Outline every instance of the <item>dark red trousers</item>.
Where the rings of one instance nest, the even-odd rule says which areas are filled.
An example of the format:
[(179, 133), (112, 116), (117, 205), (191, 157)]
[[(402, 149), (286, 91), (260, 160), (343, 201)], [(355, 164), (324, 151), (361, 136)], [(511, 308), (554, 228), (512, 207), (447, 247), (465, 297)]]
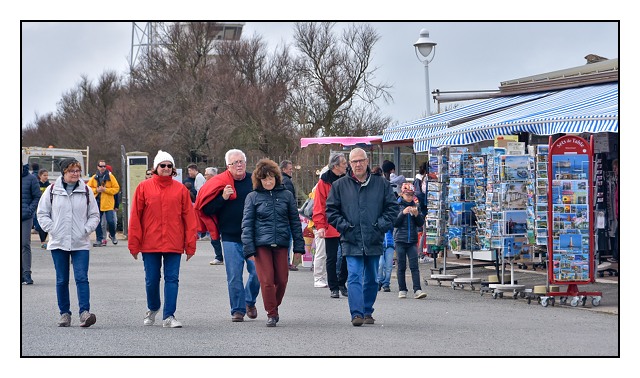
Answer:
[(274, 317), (278, 316), (278, 307), (282, 302), (288, 281), (289, 267), (288, 248), (273, 248), (264, 246), (256, 247), (255, 261), (256, 271), (260, 284), (264, 306), (268, 317)]

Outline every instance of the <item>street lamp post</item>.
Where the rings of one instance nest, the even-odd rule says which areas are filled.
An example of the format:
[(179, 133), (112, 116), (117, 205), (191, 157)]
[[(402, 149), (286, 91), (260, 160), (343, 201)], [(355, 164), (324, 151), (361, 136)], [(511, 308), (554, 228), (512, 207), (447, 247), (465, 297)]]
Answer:
[(428, 66), (435, 56), (435, 46), (438, 44), (429, 38), (429, 31), (423, 28), (420, 32), (420, 36), (418, 40), (414, 43), (415, 51), (416, 55), (421, 62), (423, 62), (425, 69), (426, 99), (427, 111), (426, 115), (427, 117), (431, 115), (430, 106), (430, 94), (429, 79)]

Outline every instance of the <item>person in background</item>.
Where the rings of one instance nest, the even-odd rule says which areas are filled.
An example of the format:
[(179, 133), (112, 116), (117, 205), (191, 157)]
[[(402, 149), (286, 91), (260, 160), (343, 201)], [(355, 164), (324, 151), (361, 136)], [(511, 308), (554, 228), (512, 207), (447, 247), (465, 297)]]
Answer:
[(615, 236), (613, 246), (612, 257), (607, 260), (613, 263), (618, 263), (620, 258), (619, 254), (620, 252), (620, 229), (619, 224), (620, 220), (619, 215), (619, 185), (620, 187), (619, 178), (619, 160), (615, 158), (612, 162), (612, 168), (614, 175), (614, 190), (613, 194), (614, 198), (613, 205), (614, 203), (614, 215), (616, 222)]
[(31, 172), (34, 176), (38, 177), (39, 175), (40, 168), (38, 163), (37, 162), (33, 162), (31, 165)]
[(153, 177), (153, 170), (151, 169), (147, 169), (145, 175), (145, 180), (149, 179)]
[[(324, 237), (319, 237), (315, 224), (311, 218), (308, 225), (313, 234), (313, 243), (315, 246), (315, 253), (313, 259), (313, 267), (314, 287), (319, 288), (324, 288), (328, 287), (326, 264), (327, 255), (326, 254), (326, 246)], [(317, 182), (308, 196), (314, 200), (314, 205), (317, 187)], [(318, 173), (320, 177), (329, 170), (328, 166), (326, 166)]]
[[(107, 166), (105, 160), (99, 160), (98, 165), (98, 172), (90, 178), (87, 185), (92, 189), (100, 210), (100, 218), (106, 214), (106, 218), (111, 240), (114, 245), (117, 244), (114, 215), (113, 211), (115, 203), (115, 195), (120, 191), (120, 187), (115, 176), (107, 170)], [(96, 229), (96, 243), (92, 244), (95, 247), (107, 246), (107, 242), (100, 223)]]
[[(118, 217), (117, 215), (120, 204), (121, 203), (122, 191), (118, 191), (114, 196), (114, 203), (113, 216), (114, 228), (116, 231), (116, 236), (117, 232)], [(107, 232), (107, 224), (108, 224), (106, 212), (101, 216), (101, 220), (100, 222), (102, 230), (102, 234), (105, 235)], [(113, 167), (107, 164), (106, 168), (109, 173), (113, 175)], [(115, 244), (117, 244), (117, 239)]]
[(428, 168), (427, 166), (428, 162), (426, 161), (419, 166), (419, 172), (416, 176), (414, 180), (413, 185), (415, 189), (415, 195), (419, 202), (419, 209), (422, 215), (426, 217), (427, 211), (427, 195), (428, 191), (427, 182), (427, 176)]
[(34, 214), (38, 205), (38, 202), (41, 196), (41, 192), (39, 187), (38, 180), (34, 175), (30, 173), (28, 165), (21, 162), (21, 253), (21, 284), (32, 285), (33, 283), (31, 272), (32, 255), (31, 250), (31, 232), (33, 225)]
[(381, 177), (370, 173), (366, 151), (360, 148), (354, 148), (349, 155), (350, 166), (344, 176), (333, 183), (326, 204), (326, 214), (328, 221), (340, 234), (343, 255), (345, 255), (348, 268), (349, 307), (352, 325), (373, 324), (375, 320), (372, 315), (377, 294), (376, 278), (379, 260), (382, 253), (384, 234), (393, 227), (393, 223), (398, 211), (398, 204), (388, 181)]
[[(48, 177), (48, 171), (45, 169), (40, 169), (37, 175), (41, 193), (43, 193), (50, 184)], [(48, 234), (41, 228), (37, 220), (37, 214), (38, 213), (34, 212), (34, 227), (39, 235), (39, 239), (41, 244), (41, 248), (45, 249), (47, 248), (46, 239)]]
[(382, 165), (382, 169), (384, 177), (390, 182), (396, 197), (399, 197), (400, 189), (402, 183), (406, 182), (406, 178), (401, 175), (397, 175), (395, 172), (396, 167), (394, 163), (388, 160), (384, 160)]
[(324, 239), (324, 243), (316, 241), (316, 246), (323, 243), (326, 251), (326, 261), (327, 281), (331, 298), (340, 298), (340, 292), (343, 296), (348, 297), (348, 291), (346, 285), (348, 273), (348, 268), (346, 262), (346, 257), (341, 257), (342, 261), (340, 272), (339, 274), (337, 270), (338, 250), (340, 243), (340, 234), (333, 225), (328, 222), (326, 211), (326, 204), (329, 193), (333, 183), (340, 178), (344, 176), (347, 168), (347, 163), (346, 159), (342, 153), (332, 153), (330, 156), (327, 171), (321, 175), (316, 187), (312, 219), (314, 223), (316, 239)]
[[(210, 242), (214, 250), (215, 258), (208, 264), (213, 265), (224, 265), (224, 261), (223, 254), (222, 244), (219, 238), (213, 239), (215, 238), (210, 238)], [(218, 172), (217, 168), (213, 167), (207, 167), (204, 172), (204, 176), (207, 181), (216, 176)], [(201, 225), (201, 229), (207, 229), (201, 221), (200, 221)], [(205, 233), (210, 237), (209, 232)]]
[[(260, 285), (256, 271), (254, 261), (245, 259), (242, 240), (242, 220), (244, 209), (244, 203), (247, 196), (253, 189), (251, 176), (246, 174), (246, 155), (241, 150), (231, 149), (226, 152), (225, 159), (228, 169), (224, 172), (207, 181), (201, 189), (196, 201), (195, 208), (198, 215), (205, 225), (210, 234), (212, 239), (221, 238), (225, 259), (231, 318), (231, 322), (243, 322), (245, 314), (251, 319), (257, 318), (257, 310), (255, 303), (260, 290)], [(243, 284), (243, 273), (245, 263), (249, 274), (246, 284)]]
[(191, 189), (195, 196), (206, 181), (205, 177), (200, 173), (196, 164), (192, 163), (187, 166), (187, 170), (188, 176), (185, 180), (185, 182), (190, 181), (193, 186)]
[(142, 181), (137, 187), (133, 196), (129, 227), (128, 249), (136, 261), (141, 252), (144, 266), (147, 308), (143, 321), (144, 326), (152, 326), (161, 307), (160, 284), (161, 277), (164, 276), (164, 288), (163, 327), (172, 328), (182, 328), (182, 323), (175, 318), (179, 285), (179, 275), (182, 254), (186, 253), (186, 261), (190, 260), (196, 252), (196, 219), (188, 188), (172, 178), (177, 175), (172, 155), (160, 149), (154, 159), (154, 174), (152, 179)]
[[(295, 187), (292, 180), (293, 167), (293, 163), (289, 160), (284, 160), (280, 162), (280, 170), (282, 174), (282, 185), (293, 194), (295, 200), (297, 205), (297, 198), (296, 194)], [(297, 265), (300, 264), (300, 257), (294, 254), (293, 259), (291, 255), (292, 250), (290, 249), (288, 253), (290, 263), (289, 266), (289, 270), (298, 271)], [(293, 246), (292, 241), (289, 245)]]
[(424, 219), (419, 210), (417, 200), (414, 194), (414, 186), (410, 183), (404, 183), (401, 188), (400, 210), (394, 222), (394, 239), (398, 261), (397, 272), (397, 276), (399, 288), (399, 298), (406, 298), (407, 294), (406, 278), (406, 261), (409, 260), (409, 266), (412, 278), (414, 294), (414, 299), (422, 299), (428, 295), (421, 290), (420, 276), (417, 251), (418, 231), (424, 224)]
[[(393, 230), (391, 227), (385, 234), (383, 246), (383, 252), (380, 258), (376, 281), (378, 284), (378, 291), (382, 290), (385, 292), (390, 292), (390, 282), (393, 265), (393, 261), (395, 250), (395, 246), (393, 238)], [(376, 166), (371, 171), (373, 175), (383, 176), (382, 168)]]
[(51, 253), (54, 265), (56, 278), (56, 292), (60, 318), (58, 322), (58, 327), (69, 327), (71, 323), (70, 297), (69, 293), (70, 263), (73, 267), (79, 309), (80, 327), (88, 327), (96, 323), (96, 315), (90, 312), (90, 288), (88, 276), (91, 243), (90, 236), (98, 226), (100, 213), (96, 200), (81, 177), (81, 167), (80, 162), (72, 158), (61, 160), (60, 167), (61, 176), (51, 185), (46, 188), (39, 202), (37, 211), (38, 221), (44, 231), (49, 233), (49, 241), (47, 248)]
[(186, 187), (189, 192), (190, 198), (192, 203), (195, 203), (197, 195), (194, 193), (193, 188), (193, 184), (189, 181), (185, 181), (183, 185)]
[(242, 222), (242, 240), (245, 257), (249, 260), (254, 261), (260, 284), (265, 309), (268, 318), (266, 325), (270, 327), (275, 327), (279, 320), (279, 308), (281, 304), (286, 290), (288, 279), (288, 259), (289, 243), (293, 238), (293, 253), (301, 257), (304, 252), (304, 243), (299, 215), (295, 198), (282, 184), (282, 176), (277, 164), (269, 159), (261, 159), (252, 174), (253, 192), (248, 194), (245, 201)]

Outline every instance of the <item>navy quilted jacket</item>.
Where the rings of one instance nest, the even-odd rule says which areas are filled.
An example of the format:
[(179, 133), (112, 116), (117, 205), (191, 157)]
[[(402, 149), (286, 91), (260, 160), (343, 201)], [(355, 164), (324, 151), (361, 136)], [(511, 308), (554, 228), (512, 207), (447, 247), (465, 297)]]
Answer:
[(21, 216), (21, 220), (31, 219), (35, 213), (41, 195), (40, 186), (37, 178), (29, 172), (28, 165), (23, 165), (22, 169), (21, 186), (21, 201), (22, 207)]

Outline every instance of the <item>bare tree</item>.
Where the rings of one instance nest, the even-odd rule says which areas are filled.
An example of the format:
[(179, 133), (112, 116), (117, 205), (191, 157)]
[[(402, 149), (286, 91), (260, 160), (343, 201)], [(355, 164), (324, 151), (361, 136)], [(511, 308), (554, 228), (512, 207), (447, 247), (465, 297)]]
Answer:
[[(372, 50), (380, 37), (369, 24), (353, 24), (344, 29), (339, 39), (333, 31), (335, 23), (323, 23), (295, 23), (294, 44), (301, 53), (296, 63), (297, 71), (299, 75), (290, 100), (291, 105), (299, 121), (302, 132), (305, 136), (354, 134), (366, 130), (357, 124), (365, 119), (373, 125), (376, 132), (381, 132), (380, 126), (385, 127), (391, 119), (378, 116), (376, 100), (390, 101), (389, 85), (374, 83), (376, 68), (370, 67)], [(361, 116), (367, 112), (372, 112), (366, 117)]]

